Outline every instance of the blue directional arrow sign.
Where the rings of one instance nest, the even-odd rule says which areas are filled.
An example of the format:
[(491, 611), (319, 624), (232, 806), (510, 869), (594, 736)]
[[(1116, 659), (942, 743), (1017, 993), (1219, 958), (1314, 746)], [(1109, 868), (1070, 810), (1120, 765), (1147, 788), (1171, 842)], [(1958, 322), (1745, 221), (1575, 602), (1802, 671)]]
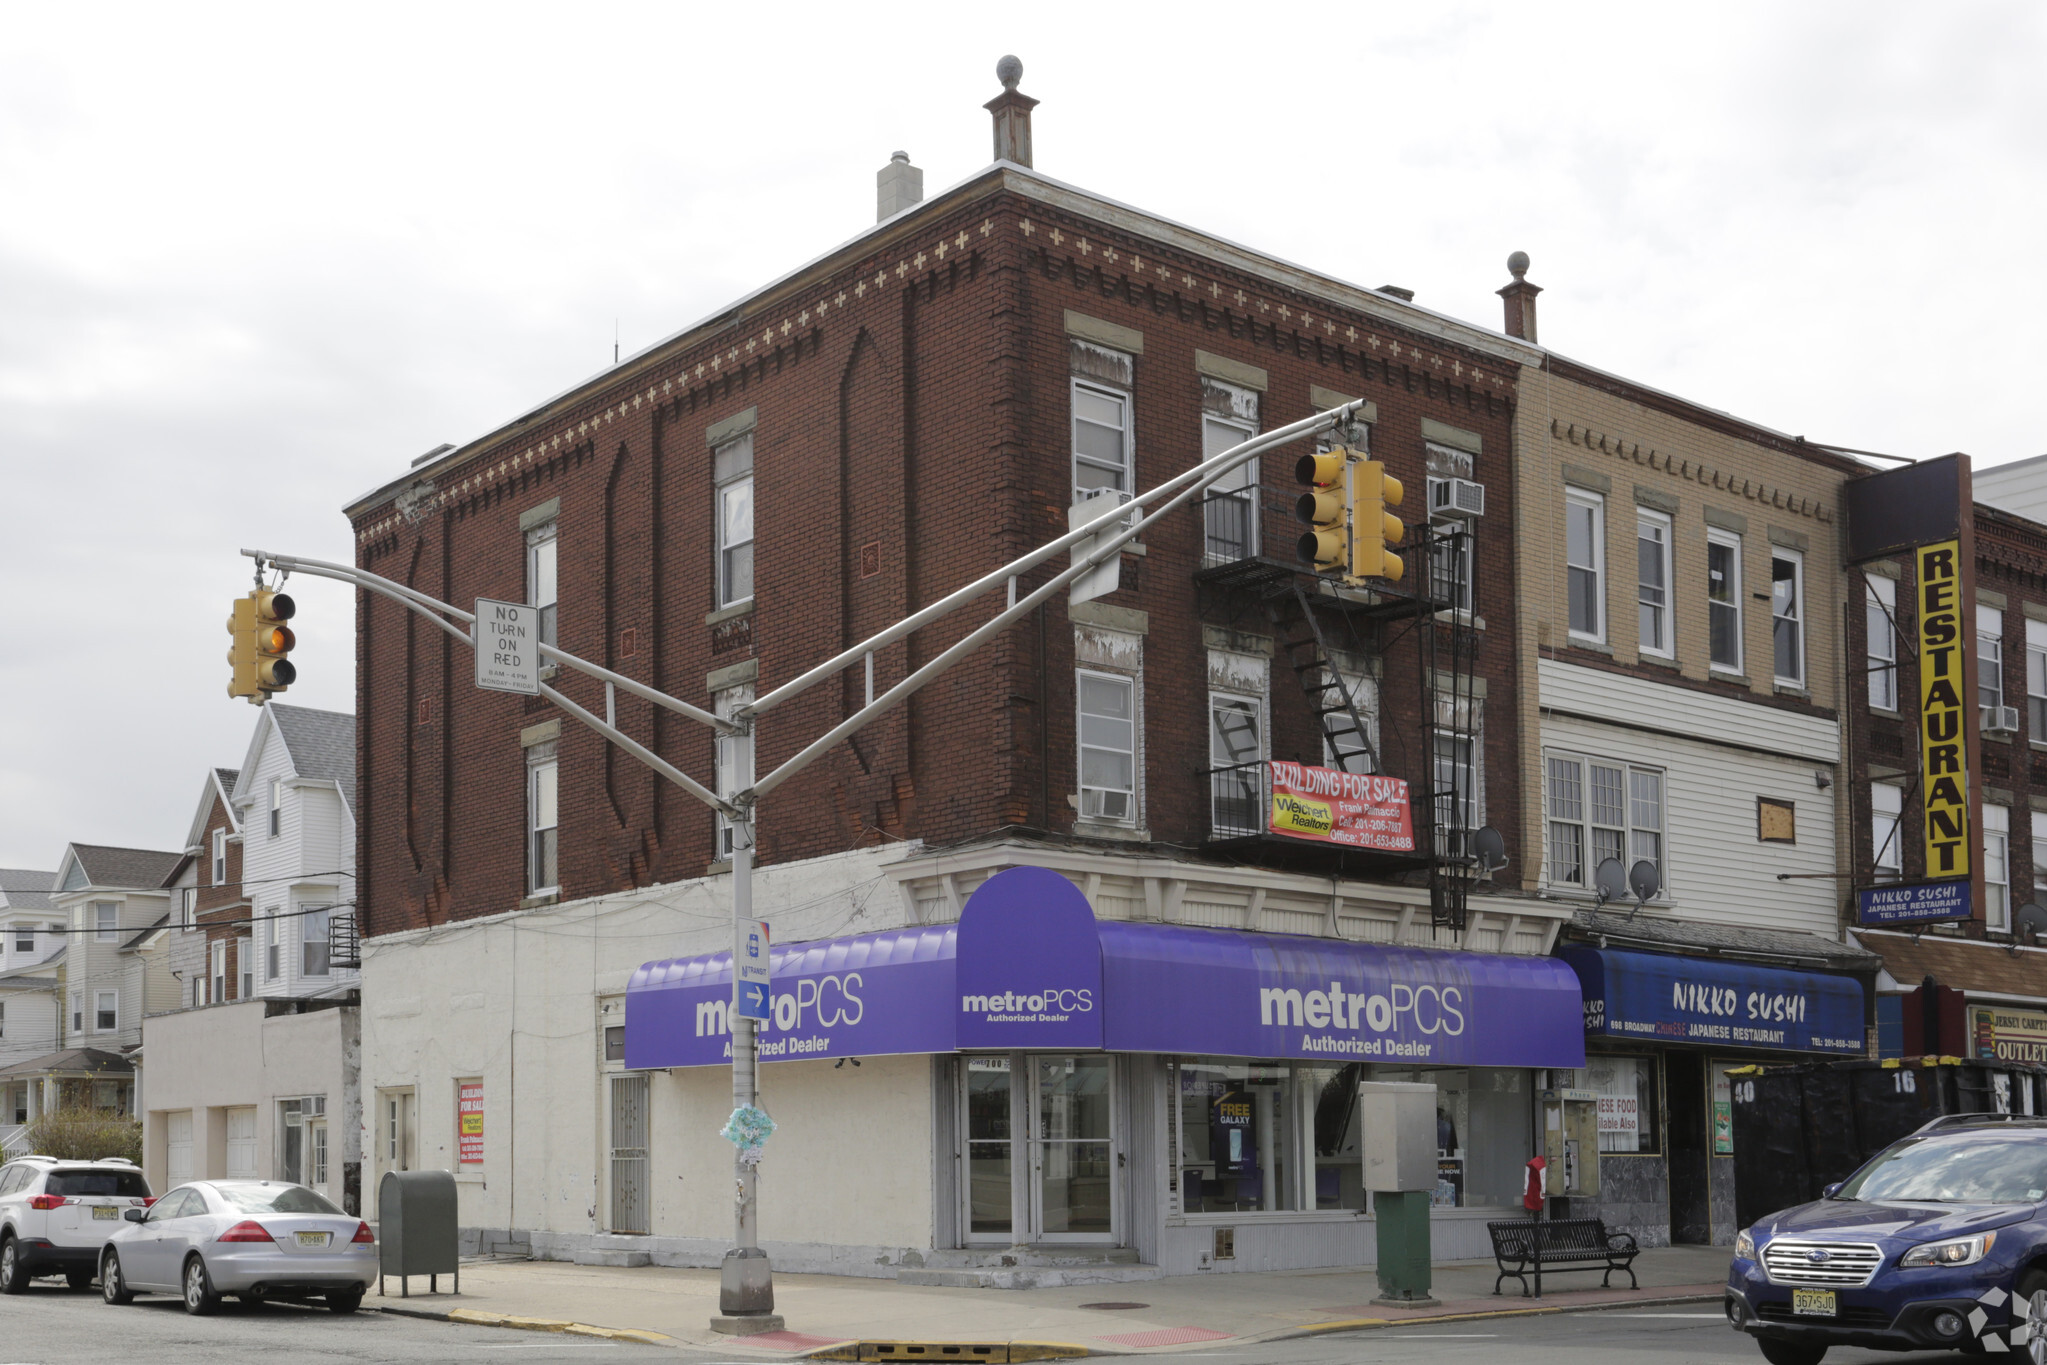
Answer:
[(745, 920), (735, 925), (734, 964), (734, 1012), (739, 1017), (762, 1021), (769, 1020), (771, 1005), (768, 985), (770, 969), (769, 930), (765, 921)]

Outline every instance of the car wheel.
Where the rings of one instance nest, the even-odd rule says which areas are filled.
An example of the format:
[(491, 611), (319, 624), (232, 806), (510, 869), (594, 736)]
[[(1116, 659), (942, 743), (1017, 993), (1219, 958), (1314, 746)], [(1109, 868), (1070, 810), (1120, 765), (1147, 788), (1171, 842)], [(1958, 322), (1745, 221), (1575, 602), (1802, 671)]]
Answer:
[(195, 1254), (186, 1263), (183, 1279), (183, 1300), (186, 1311), (195, 1316), (209, 1315), (217, 1311), (221, 1298), (213, 1288), (202, 1258)]
[(2026, 1345), (2027, 1359), (2034, 1365), (2047, 1365), (2047, 1270), (2032, 1269), (2018, 1277), (2013, 1308), (2013, 1317), (2025, 1325), (2027, 1336)]
[(327, 1307), (334, 1313), (345, 1314), (357, 1312), (362, 1302), (365, 1293), (360, 1289), (345, 1292), (330, 1291), (324, 1296)]
[(103, 1300), (110, 1305), (119, 1306), (131, 1303), (135, 1296), (134, 1291), (128, 1288), (122, 1273), (117, 1252), (109, 1249), (103, 1257), (100, 1270), (100, 1277)]
[(17, 1294), (25, 1292), (28, 1286), (29, 1278), (15, 1238), (8, 1236), (0, 1240), (0, 1293)]
[(1757, 1343), (1766, 1361), (1771, 1365), (1819, 1365), (1826, 1353), (1828, 1347), (1798, 1342), (1787, 1342), (1758, 1337)]

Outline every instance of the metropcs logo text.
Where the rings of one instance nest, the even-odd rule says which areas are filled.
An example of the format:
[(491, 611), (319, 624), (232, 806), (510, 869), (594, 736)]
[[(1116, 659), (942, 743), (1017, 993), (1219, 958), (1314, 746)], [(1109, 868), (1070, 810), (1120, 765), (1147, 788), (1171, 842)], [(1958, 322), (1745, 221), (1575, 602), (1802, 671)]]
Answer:
[[(809, 1027), (827, 1028), (858, 1025), (864, 1015), (864, 1003), (854, 988), (865, 988), (860, 972), (797, 979), (793, 990), (772, 994), (773, 1027), (782, 1033)], [(695, 1036), (703, 1037), (730, 1033), (730, 999), (722, 997), (697, 1003), (695, 1010)]]
[(1324, 1029), (1367, 1030), (1376, 1033), (1413, 1032), (1425, 1035), (1459, 1036), (1466, 1028), (1462, 990), (1454, 986), (1391, 984), (1386, 994), (1368, 994), (1346, 990), (1341, 982), (1331, 981), (1327, 991), (1286, 988), (1261, 988), (1259, 994), (1260, 1024)]
[(991, 1015), (1010, 1015), (1067, 1014), (1091, 1012), (1093, 1008), (1092, 991), (1087, 989), (1046, 988), (1032, 993), (1008, 992), (990, 995), (962, 995), (960, 1008), (963, 1013)]

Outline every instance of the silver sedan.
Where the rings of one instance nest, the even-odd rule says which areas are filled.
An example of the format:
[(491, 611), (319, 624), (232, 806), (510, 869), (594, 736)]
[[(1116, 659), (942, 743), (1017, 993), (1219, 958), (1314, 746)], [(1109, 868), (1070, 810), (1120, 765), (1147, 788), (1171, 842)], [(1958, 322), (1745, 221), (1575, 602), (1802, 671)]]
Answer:
[(109, 1238), (98, 1263), (103, 1295), (108, 1304), (128, 1304), (138, 1292), (178, 1292), (190, 1314), (211, 1314), (227, 1292), (247, 1301), (320, 1295), (334, 1312), (355, 1312), (378, 1269), (378, 1249), (368, 1224), (346, 1214), (316, 1192), (290, 1182), (221, 1180), (194, 1182), (174, 1188), (148, 1208), (127, 1210), (126, 1224)]

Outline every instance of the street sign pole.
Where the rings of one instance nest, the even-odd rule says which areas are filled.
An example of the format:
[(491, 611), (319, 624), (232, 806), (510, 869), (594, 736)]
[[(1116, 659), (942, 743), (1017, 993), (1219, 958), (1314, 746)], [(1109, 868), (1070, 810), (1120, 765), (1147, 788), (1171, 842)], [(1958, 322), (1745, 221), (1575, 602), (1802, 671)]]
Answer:
[[(771, 1264), (758, 1242), (757, 1200), (758, 1170), (744, 1148), (735, 1148), (735, 1245), (727, 1252), (721, 1267), (720, 1317), (713, 1320), (713, 1329), (751, 1333), (781, 1328), (781, 1318), (775, 1314)], [(749, 984), (741, 979), (742, 962), (751, 956), (750, 946), (765, 960), (769, 948), (764, 939), (751, 946), (746, 940), (760, 931), (752, 912), (751, 877), (754, 848), (754, 825), (750, 806), (730, 825), (734, 845), (731, 853), (734, 997), (730, 1018), (732, 1046), (732, 1099), (735, 1110), (754, 1108), (758, 1102), (757, 1055), (758, 1021), (753, 1010), (741, 1011), (742, 997)], [(765, 981), (759, 983), (760, 1016), (765, 1017), (770, 998)]]

